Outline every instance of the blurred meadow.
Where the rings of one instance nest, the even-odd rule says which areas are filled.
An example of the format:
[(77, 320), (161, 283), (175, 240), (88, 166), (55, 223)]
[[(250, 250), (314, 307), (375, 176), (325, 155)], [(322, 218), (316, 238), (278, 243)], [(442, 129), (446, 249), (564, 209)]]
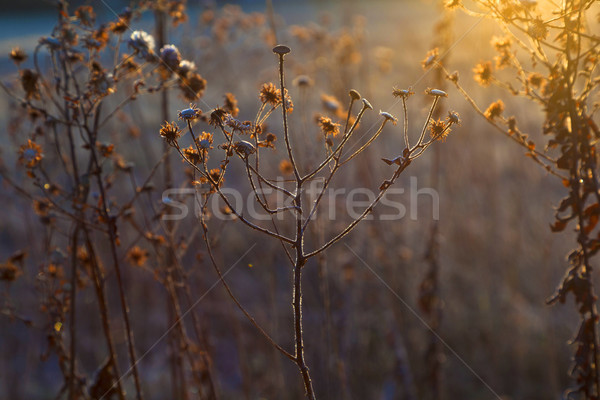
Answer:
[[(122, 79), (104, 97), (96, 145), (115, 146), (104, 154), (102, 165), (107, 195), (101, 196), (91, 173), (88, 211), (107, 199), (115, 210), (130, 209), (114, 221), (118, 236), (115, 253), (120, 263), (120, 277), (114, 269), (108, 232), (112, 227), (101, 215), (87, 225), (107, 223), (105, 231), (99, 229), (84, 239), (83, 229), (58, 210), (39, 210), (50, 183), (66, 191), (72, 180), (60, 171), (71, 155), (56, 153), (55, 146), (68, 151), (65, 133), (51, 128), (47, 118), (33, 119), (23, 103), (20, 71), (33, 68), (39, 38), (51, 36), (57, 23), (57, 3), (51, 1), (3, 2), (0, 16), (0, 80), (5, 88), (1, 95), (0, 261), (14, 260), (17, 278), (0, 282), (0, 399), (119, 398), (109, 390), (92, 393), (109, 357), (92, 268), (105, 274), (102, 281), (114, 348), (127, 398), (135, 398), (136, 389), (130, 368), (129, 329), (133, 334), (143, 399), (304, 399), (305, 389), (297, 367), (269, 343), (230, 299), (211, 263), (203, 238), (202, 223), (191, 214), (172, 226), (160, 220), (164, 212), (163, 191), (169, 187), (192, 188), (190, 169), (174, 150), (170, 152), (170, 172), (161, 167), (168, 147), (158, 133), (165, 120), (160, 107), (167, 106), (168, 122), (193, 103), (207, 115), (217, 106), (224, 106), (226, 92), (238, 98), (239, 121), (252, 120), (261, 105), (258, 93), (267, 81), (280, 85), (274, 44), (285, 44), (292, 49), (285, 57), (285, 79), (295, 109), (289, 115), (290, 134), (298, 164), (305, 169), (327, 153), (325, 141), (314, 115), (327, 112), (327, 101), (338, 99), (344, 112), (355, 88), (375, 109), (365, 113), (353, 137), (371, 134), (380, 124), (379, 109), (398, 117), (398, 125), (389, 123), (371, 145), (333, 179), (332, 187), (376, 191), (392, 171), (382, 160), (403, 153), (401, 100), (392, 96), (392, 88), (410, 88), (415, 92), (407, 101), (411, 139), (418, 137), (432, 101), (424, 92), (433, 86), (449, 93), (440, 99), (438, 117), (444, 119), (448, 110), (459, 112), (460, 124), (405, 170), (393, 187), (405, 188), (405, 193), (391, 195), (416, 215), (388, 221), (378, 217), (391, 211), (383, 204), (374, 207), (373, 218), (362, 222), (325, 253), (309, 260), (303, 273), (304, 352), (317, 399), (560, 399), (571, 380), (573, 345), (579, 319), (572, 297), (565, 304), (547, 306), (568, 265), (565, 256), (577, 245), (574, 226), (553, 234), (554, 211), (564, 194), (562, 183), (524, 156), (525, 150), (499, 133), (478, 115), (458, 91), (432, 68), (423, 68), (428, 51), (439, 46), (445, 69), (459, 72), (461, 85), (483, 110), (500, 96), (504, 99), (505, 115), (515, 115), (520, 128), (543, 147), (543, 107), (504, 94), (502, 88), (482, 88), (473, 79), (473, 67), (483, 60), (492, 60), (497, 53), (489, 43), (504, 32), (494, 23), (454, 10), (446, 10), (437, 1), (186, 1), (185, 20), (175, 26), (165, 11), (165, 44), (175, 44), (183, 58), (192, 61), (207, 86), (195, 101), (185, 97), (179, 86), (141, 93), (128, 101), (134, 84)], [(290, 298), (294, 273), (278, 240), (270, 240), (233, 218), (207, 218), (213, 256), (238, 300), (272, 339), (286, 349), (294, 348), (294, 315)], [(306, 233), (310, 249), (342, 229), (350, 222), (344, 193), (326, 204), (336, 217), (319, 212), (314, 230)], [(270, 155), (261, 159), (266, 175), (290, 177), (280, 163), (286, 157), (281, 111), (273, 113), (264, 128), (278, 137)], [(132, 49), (126, 43), (134, 29), (156, 35), (159, 2), (145, 2), (139, 15), (135, 11), (119, 44), (118, 60)], [(93, 5), (96, 26), (109, 23), (130, 4), (124, 1), (72, 2), (66, 10), (70, 17), (80, 5)], [(18, 151), (34, 137), (43, 149), (42, 172), (23, 167)], [(224, 185), (246, 195), (251, 189), (242, 163), (230, 163)], [(432, 196), (421, 194), (411, 203), (415, 181), (418, 188), (434, 188), (439, 195), (439, 221), (434, 221)], [(171, 275), (162, 256), (165, 236), (181, 267)], [(77, 384), (81, 393), (69, 385), (71, 337), (75, 333)], [(44, 48), (36, 57), (42, 72), (61, 67)], [(87, 154), (86, 140), (73, 124), (76, 154)], [(29, 56), (18, 68), (8, 56), (16, 45)], [(69, 293), (76, 293), (76, 329), (70, 329)], [(113, 66), (115, 39), (97, 59)], [(120, 284), (128, 304), (130, 329), (121, 317)], [(99, 265), (88, 267), (89, 250), (95, 248)], [(437, 26), (445, 17), (444, 51)], [(438, 265), (433, 286), (429, 274), (433, 260)], [(196, 386), (211, 380), (212, 391), (204, 392)], [(599, 32), (595, 12), (588, 31)], [(65, 209), (79, 210), (62, 194)], [(48, 80), (49, 91), (65, 82)], [(80, 270), (72, 281), (73, 259)], [(52, 106), (34, 98), (33, 105)]]

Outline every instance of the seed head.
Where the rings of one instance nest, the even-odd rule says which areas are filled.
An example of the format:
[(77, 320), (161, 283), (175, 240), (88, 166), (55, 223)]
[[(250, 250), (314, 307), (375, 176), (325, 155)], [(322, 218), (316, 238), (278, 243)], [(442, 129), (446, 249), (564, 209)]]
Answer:
[(7, 262), (0, 264), (0, 281), (10, 282), (14, 281), (21, 275), (22, 271), (11, 261), (7, 261)]
[(181, 62), (181, 56), (179, 51), (176, 46), (170, 44), (163, 46), (160, 50), (160, 58), (164, 65), (171, 71), (168, 72), (174, 71), (178, 69)]
[(317, 118), (317, 122), (320, 127), (321, 127), (322, 131), (325, 136), (329, 136), (330, 135), (335, 137), (339, 134), (339, 130), (340, 124), (336, 123), (335, 123), (328, 117), (322, 116), (318, 116)]
[(183, 76), (187, 76), (188, 72), (193, 72), (196, 70), (196, 66), (194, 62), (187, 60), (182, 60), (179, 64), (178, 69), (178, 73)]
[(481, 62), (473, 69), (474, 75), (474, 79), (482, 86), (486, 87), (490, 85), (492, 77), (492, 63), (489, 61), (485, 62)]
[(256, 147), (255, 149), (254, 145), (247, 141), (239, 141), (234, 143), (234, 149), (244, 158), (246, 158), (252, 154), (256, 152)]
[(395, 87), (394, 87), (392, 93), (394, 97), (401, 97), (406, 99), (407, 98), (414, 94), (414, 93), (410, 87), (407, 89), (399, 89)]
[(299, 75), (299, 76), (295, 78), (292, 82), (293, 86), (304, 87), (309, 87), (313, 85), (314, 81), (309, 76), (305, 75)]
[(277, 54), (281, 57), (290, 52), (291, 50), (288, 46), (282, 45), (278, 45), (274, 47), (272, 51), (276, 54)]
[(9, 57), (14, 63), (18, 65), (25, 61), (27, 59), (27, 55), (24, 50), (17, 46), (11, 50)]
[(260, 98), (261, 102), (270, 104), (274, 106), (278, 104), (280, 100), (280, 95), (279, 91), (273, 83), (269, 82), (262, 85), (260, 92)]
[(421, 61), (421, 66), (422, 64), (423, 69), (427, 69), (437, 62), (437, 61), (439, 57), (439, 53), (438, 48), (435, 48), (427, 52), (425, 59)]
[(432, 139), (440, 140), (444, 140), (450, 132), (449, 126), (443, 120), (439, 119), (437, 121), (431, 118), (430, 123), (430, 135)]
[(155, 43), (154, 38), (145, 31), (137, 30), (132, 33), (128, 42), (128, 44), (134, 51), (138, 55), (142, 58), (149, 59), (154, 53)]
[(497, 101), (491, 104), (490, 105), (486, 110), (484, 114), (487, 119), (493, 120), (496, 118), (501, 116), (504, 110), (504, 104), (501, 100), (497, 100)]
[(192, 104), (190, 104), (190, 108), (179, 111), (178, 116), (179, 119), (190, 121), (198, 118), (202, 112), (199, 108)]
[(28, 168), (33, 168), (38, 165), (41, 161), (43, 157), (42, 148), (37, 144), (31, 140), (28, 140), (27, 144), (20, 147), (19, 154), (19, 162), (24, 165)]
[(367, 108), (373, 110), (373, 108), (369, 101), (367, 99), (363, 98), (362, 100), (363, 104), (363, 108)]
[(444, 91), (437, 89), (428, 88), (425, 92), (425, 93), (435, 97), (448, 97), (448, 94)]
[(349, 92), (349, 94), (352, 99), (356, 101), (361, 99), (361, 96), (359, 92), (353, 89), (352, 88)]
[(178, 126), (174, 121), (170, 123), (165, 120), (165, 124), (161, 128), (159, 132), (161, 137), (162, 137), (170, 144), (174, 143), (181, 135), (181, 131)]
[(395, 117), (391, 114), (387, 112), (380, 111), (380, 115), (384, 117), (386, 121), (391, 121), (393, 125), (396, 125), (397, 123), (397, 118)]
[(456, 111), (448, 111), (448, 113), (447, 122), (452, 124), (459, 125), (461, 121), (459, 115)]

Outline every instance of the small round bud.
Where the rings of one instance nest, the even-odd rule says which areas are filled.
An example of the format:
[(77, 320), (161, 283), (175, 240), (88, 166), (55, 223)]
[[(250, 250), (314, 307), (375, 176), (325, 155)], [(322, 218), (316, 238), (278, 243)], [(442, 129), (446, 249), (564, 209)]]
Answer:
[(352, 88), (349, 92), (350, 97), (354, 100), (360, 100), (361, 98), (361, 96), (359, 92), (353, 89)]

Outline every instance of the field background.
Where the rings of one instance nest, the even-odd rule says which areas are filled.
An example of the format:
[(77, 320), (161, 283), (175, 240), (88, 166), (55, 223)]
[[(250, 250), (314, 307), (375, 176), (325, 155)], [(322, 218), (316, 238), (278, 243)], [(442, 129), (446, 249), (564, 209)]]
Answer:
[[(543, 303), (552, 294), (565, 269), (565, 255), (574, 244), (571, 232), (552, 234), (548, 228), (563, 188), (523, 155), (521, 149), (492, 130), (452, 88), (441, 107), (458, 111), (463, 121), (441, 145), (440, 222), (441, 297), (444, 303), (443, 320), (437, 332), (449, 348), (443, 347), (443, 399), (495, 399), (482, 380), (505, 399), (557, 399), (567, 385), (571, 351), (567, 344), (578, 319), (572, 302), (550, 308)], [(418, 286), (428, 266), (424, 258), (431, 218), (429, 197), (423, 196), (417, 220), (367, 221), (329, 253), (325, 273), (309, 263), (305, 277), (305, 308), (306, 354), (319, 397), (325, 399), (339, 399), (342, 386), (333, 355), (336, 348), (345, 367), (346, 384), (352, 399), (402, 399), (404, 376), (398, 371), (397, 354), (404, 348), (418, 399), (430, 396), (423, 355), (431, 333), (418, 317)], [(375, 107), (401, 117), (401, 107), (391, 95), (392, 86), (412, 87), (417, 94), (409, 102), (412, 136), (421, 125), (428, 109), (423, 91), (432, 84), (433, 73), (424, 77), (420, 64), (433, 40), (433, 28), (441, 13), (434, 2), (404, 1), (275, 2), (280, 41), (291, 45), (288, 80), (307, 72), (316, 82), (309, 94), (308, 109), (302, 112), (296, 87), (290, 90), (297, 107), (292, 116), (292, 126), (299, 127), (304, 112), (311, 119), (322, 93), (337, 95), (345, 104), (347, 95), (318, 63), (308, 63), (315, 49), (294, 43), (289, 26), (328, 23), (330, 32), (352, 29), (356, 16), (364, 17), (365, 41), (360, 47), (361, 61), (341, 85), (359, 90)], [(234, 307), (221, 286), (211, 290), (196, 307), (206, 325), (223, 399), (301, 399), (304, 392), (294, 366), (269, 347)], [(224, 46), (210, 45), (211, 37), (195, 30), (202, 6), (190, 0), (189, 23), (169, 31), (169, 38), (196, 66), (209, 85), (198, 107), (207, 109), (221, 103), (225, 92), (232, 92), (240, 99), (241, 119), (251, 119), (258, 106), (257, 93), (260, 83), (276, 80), (276, 65), (269, 46), (256, 30), (240, 34)], [(291, 275), (277, 243), (266, 241), (232, 220), (220, 227), (217, 253), (223, 269), (233, 264), (253, 243), (258, 243), (227, 277), (242, 302), (274, 337), (289, 347), (292, 317), (289, 297)], [(46, 349), (43, 331), (0, 316), (0, 399), (53, 399), (62, 384), (54, 356), (43, 362), (39, 359)], [(26, 202), (4, 183), (0, 192), (0, 260), (17, 250), (27, 249), (26, 273), (17, 283), (0, 289), (9, 293), (16, 308), (42, 326), (44, 319), (35, 305), (35, 274), (43, 258), (37, 233), (44, 229)], [(472, 65), (494, 55), (488, 40), (499, 32), (492, 24), (456, 13), (453, 30), (456, 43), (449, 54), (448, 68), (459, 72), (464, 85), (483, 108), (499, 96), (495, 89), (481, 90), (472, 80)], [(0, 79), (6, 83), (17, 75), (6, 54), (18, 43), (30, 54), (40, 35), (50, 34), (55, 16), (46, 3), (29, 1), (26, 9), (10, 9), (5, 1), (0, 19)], [(126, 273), (127, 291), (139, 354), (150, 348), (166, 329), (164, 290), (153, 280), (152, 273), (129, 268)], [(124, 136), (117, 120), (105, 134), (120, 145), (120, 152), (135, 163), (140, 182), (162, 152), (155, 100), (141, 99), (125, 111), (141, 134), (139, 138)], [(389, 171), (379, 159), (401, 151), (401, 126), (388, 126), (376, 144), (336, 182), (339, 186), (377, 188)], [(167, 346), (163, 341), (140, 363), (147, 399), (168, 398)], [(98, 364), (99, 320), (85, 317), (96, 310), (91, 297), (80, 302), (82, 369), (92, 372)], [(218, 280), (209, 265), (195, 257), (205, 249), (198, 237), (185, 259), (195, 282), (194, 297), (198, 298)], [(540, 139), (541, 111), (528, 104), (506, 101), (507, 115), (515, 114), (523, 130)], [(409, 167), (397, 185), (408, 188), (410, 177), (417, 177), (420, 188), (429, 186), (432, 151)], [(316, 125), (306, 131), (292, 130), (292, 138), (305, 146), (306, 155), (321, 149)], [(15, 146), (1, 129), (2, 159), (7, 168), (15, 168)], [(5, 127), (11, 120), (10, 100), (3, 94), (0, 98), (0, 126)], [(236, 2), (244, 12), (264, 12), (264, 2)], [(174, 92), (170, 96), (173, 117), (188, 104)], [(402, 300), (393, 295), (346, 245), (384, 278)], [(99, 21), (113, 17), (100, 2), (94, 2)], [(134, 22), (133, 29), (152, 29), (151, 17)], [(389, 54), (390, 70), (380, 70), (380, 54)], [(323, 280), (331, 307), (331, 316), (324, 311)], [(361, 128), (366, 131), (377, 119), (372, 112)], [(231, 176), (226, 185), (242, 188), (242, 180)], [(343, 216), (331, 222), (330, 228), (347, 221)], [(108, 2), (117, 11), (124, 3)], [(119, 350), (125, 355), (125, 343), (118, 342)], [(184, 222), (193, 230), (195, 219)], [(111, 194), (119, 197), (118, 185)]]

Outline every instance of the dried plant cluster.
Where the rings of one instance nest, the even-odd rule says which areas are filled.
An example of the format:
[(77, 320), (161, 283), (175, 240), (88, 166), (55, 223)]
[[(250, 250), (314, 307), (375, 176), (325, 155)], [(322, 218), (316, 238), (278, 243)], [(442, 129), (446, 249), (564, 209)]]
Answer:
[[(45, 358), (56, 357), (63, 381), (57, 397), (66, 396), (71, 399), (143, 398), (147, 378), (138, 366), (144, 356), (136, 344), (144, 332), (133, 323), (130, 308), (133, 277), (149, 272), (162, 289), (167, 307), (145, 313), (166, 314), (169, 360), (173, 398), (188, 398), (192, 393), (203, 399), (219, 398), (218, 382), (206, 334), (207, 324), (195, 308), (194, 271), (183, 263), (189, 249), (198, 248), (197, 233), (203, 236), (207, 257), (198, 256), (200, 267), (211, 264), (230, 298), (267, 342), (297, 366), (308, 398), (316, 398), (304, 350), (302, 273), (314, 258), (320, 266), (327, 252), (368, 216), (410, 164), (436, 142), (443, 141), (460, 121), (457, 112), (439, 113), (440, 103), (447, 95), (442, 89), (428, 89), (425, 94), (431, 102), (427, 116), (414, 139), (410, 133), (407, 102), (413, 90), (393, 88), (392, 94), (404, 107), (403, 125), (391, 154), (377, 155), (391, 174), (373, 185), (378, 195), (340, 231), (324, 231), (319, 211), (325, 193), (341, 171), (360, 161), (363, 154), (397, 118), (381, 110), (374, 130), (365, 129), (365, 117), (374, 107), (355, 90), (350, 90), (347, 109), (334, 95), (321, 95), (323, 112), (315, 116), (311, 126), (320, 132), (320, 159), (304, 153), (298, 127), (289, 121), (290, 114), (306, 103), (305, 90), (319, 81), (304, 74), (293, 80), (302, 97), (296, 105), (286, 87), (284, 59), (291, 49), (281, 44), (274, 47), (280, 81), (261, 85), (258, 95), (258, 110), (251, 121), (238, 118), (249, 114), (232, 93), (224, 93), (222, 105), (207, 110), (202, 104), (219, 101), (202, 98), (209, 83), (200, 73), (203, 67), (193, 63), (191, 55), (166, 42), (166, 25), (169, 20), (175, 27), (187, 20), (185, 5), (182, 1), (143, 2), (118, 14), (112, 21), (98, 26), (94, 9), (85, 5), (71, 11), (65, 1), (59, 1), (57, 24), (51, 35), (39, 39), (29, 67), (28, 53), (16, 46), (9, 56), (18, 69), (18, 82), (1, 86), (12, 100), (9, 135), (18, 167), (14, 172), (4, 164), (0, 170), (3, 180), (30, 204), (44, 226), (36, 240), (43, 253), (35, 278), (35, 287), (43, 322), (33, 321), (7, 295), (2, 306), (7, 316), (43, 332), (47, 340)], [(219, 238), (207, 205), (214, 196), (224, 203), (223, 211), (242, 225), (277, 242), (292, 272), (293, 351), (274, 339), (245, 308), (228, 283), (213, 249)], [(314, 27), (294, 27), (291, 35), (304, 44), (320, 43), (314, 58), (320, 57), (328, 46), (335, 48), (331, 66), (305, 63), (306, 74), (320, 69), (333, 76), (337, 64), (350, 76), (361, 64), (361, 21), (357, 19), (355, 31), (333, 35)], [(212, 10), (205, 11), (200, 18), (216, 44), (206, 44), (206, 48), (222, 46), (236, 40), (236, 35), (255, 28), (269, 44), (276, 40), (273, 15), (245, 14), (230, 6), (221, 18)], [(196, 189), (200, 212), (193, 233), (162, 217), (170, 210), (168, 204), (158, 202), (155, 194), (179, 184)], [(92, 371), (82, 362), (81, 311), (92, 303), (97, 310), (96, 320), (102, 331), (95, 337), (103, 355)], [(257, 204), (270, 218), (267, 223), (254, 220), (237, 208), (225, 192), (226, 182), (247, 181)], [(165, 121), (159, 132), (165, 144), (160, 155), (154, 154), (156, 135), (147, 142), (133, 110), (142, 101), (142, 108), (156, 107)], [(0, 279), (10, 285), (22, 278), (27, 253), (20, 250), (0, 265)], [(154, 12), (156, 34), (131, 28), (144, 12)], [(192, 104), (171, 118), (168, 91), (178, 94), (178, 105), (199, 102), (204, 110)], [(303, 190), (317, 178), (324, 184), (311, 203)], [(274, 207), (264, 188), (282, 195), (291, 205)], [(126, 143), (137, 145), (141, 154), (131, 161), (122, 153)], [(178, 153), (186, 169), (171, 163), (172, 153)], [(276, 172), (265, 167), (274, 163), (286, 180), (275, 180)], [(266, 126), (280, 111), (280, 127)], [(384, 70), (389, 63), (384, 53), (379, 61)], [(334, 83), (331, 91), (340, 92), (340, 82)], [(143, 171), (136, 164), (141, 161), (150, 167)], [(356, 134), (364, 128), (366, 137)]]
[[(298, 137), (293, 137), (288, 126), (288, 114), (292, 112), (294, 106), (285, 86), (284, 71), (284, 56), (290, 52), (290, 47), (279, 45), (273, 48), (279, 63), (279, 87), (271, 83), (264, 84), (259, 92), (260, 106), (254, 121), (239, 121), (235, 117), (238, 113), (235, 100), (231, 94), (226, 95), (226, 106), (204, 113), (193, 105), (179, 112), (178, 117), (186, 124), (192, 143), (188, 148), (180, 144), (181, 130), (176, 122), (165, 123), (159, 133), (193, 169), (193, 183), (199, 186), (206, 185), (208, 190), (200, 192), (198, 199), (201, 205), (200, 217), (209, 254), (214, 267), (232, 299), (245, 315), (276, 349), (296, 364), (302, 377), (308, 399), (316, 398), (304, 353), (302, 313), (302, 272), (310, 259), (319, 255), (346, 236), (360, 221), (364, 220), (411, 162), (423, 154), (428, 147), (447, 136), (452, 126), (459, 123), (458, 113), (449, 112), (446, 120), (433, 120), (432, 116), (440, 99), (448, 96), (443, 90), (429, 88), (426, 93), (433, 99), (428, 116), (416, 143), (410, 144), (408, 127), (407, 100), (414, 92), (395, 88), (392, 95), (401, 99), (405, 112), (403, 152), (392, 159), (381, 158), (386, 164), (395, 167), (392, 175), (381, 183), (378, 194), (359, 216), (325, 242), (311, 244), (314, 248), (310, 249), (305, 239), (323, 196), (336, 174), (344, 166), (357, 157), (375, 141), (388, 123), (397, 124), (397, 118), (387, 112), (380, 111), (381, 121), (377, 130), (355, 150), (345, 151), (366, 112), (373, 109), (370, 103), (355, 90), (350, 90), (347, 115), (343, 123), (333, 122), (330, 117), (318, 116), (316, 121), (325, 139), (326, 153), (321, 161), (303, 171), (299, 159), (302, 155), (293, 150)], [(289, 352), (274, 341), (243, 307), (227, 284), (212, 254), (207, 222), (209, 198), (217, 194), (227, 206), (227, 210), (246, 226), (280, 242), (294, 273), (292, 300), (294, 317), (294, 353)], [(233, 158), (242, 163), (248, 180), (255, 194), (255, 200), (271, 218), (271, 227), (266, 227), (244, 215), (235, 206), (222, 190), (228, 168)], [(261, 170), (261, 161), (270, 156), (268, 151), (273, 149), (276, 137), (263, 129), (269, 115), (281, 108), (283, 125), (283, 143), (287, 156), (280, 164), (282, 170), (293, 174), (292, 187), (279, 186), (274, 178)], [(265, 186), (292, 199), (292, 206), (275, 208), (260, 190)], [(307, 183), (321, 175), (325, 181), (314, 202), (309, 203), (303, 189)], [(221, 133), (223, 143), (214, 146), (213, 132), (195, 133), (193, 125), (199, 120)], [(290, 222), (293, 226), (282, 226), (273, 216), (290, 211), (294, 217)], [(215, 153), (218, 160), (216, 168), (211, 165)], [(355, 102), (360, 105), (356, 116), (353, 109)], [(331, 103), (338, 100), (325, 98)]]
[(600, 207), (597, 144), (600, 133), (594, 118), (598, 108), (598, 90), (600, 81), (597, 68), (599, 58), (600, 38), (589, 26), (596, 19), (594, 1), (566, 0), (559, 3), (544, 4), (536, 1), (475, 1), (467, 6), (460, 1), (451, 1), (446, 4), (450, 9), (460, 9), (472, 16), (494, 20), (506, 35), (492, 38), (491, 43), (497, 53), (494, 60), (482, 61), (473, 68), (474, 78), (483, 88), (492, 85), (505, 89), (508, 94), (530, 100), (543, 114), (543, 125), (539, 129), (547, 138), (544, 145), (537, 145), (520, 127), (519, 120), (509, 114), (507, 101), (497, 100), (484, 109), (479, 107), (459, 82), (457, 73), (447, 74), (448, 78), (465, 97), (477, 112), (495, 128), (523, 148), (526, 155), (552, 175), (561, 180), (568, 194), (556, 207), (555, 221), (550, 227), (553, 232), (561, 232), (570, 227), (578, 246), (567, 255), (568, 269), (555, 294), (547, 300), (549, 304), (562, 303), (572, 294), (581, 319), (572, 342), (574, 349), (573, 365), (570, 371), (575, 383), (565, 393), (566, 398), (598, 399), (600, 392), (597, 296), (594, 292), (592, 259), (600, 249), (600, 234), (597, 229)]

